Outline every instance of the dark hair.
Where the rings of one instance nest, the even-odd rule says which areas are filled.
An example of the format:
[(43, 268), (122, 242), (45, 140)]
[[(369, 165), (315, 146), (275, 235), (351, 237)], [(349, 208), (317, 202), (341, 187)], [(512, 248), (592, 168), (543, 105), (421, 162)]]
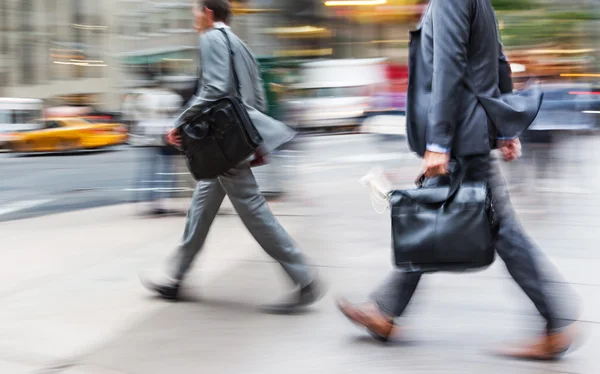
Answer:
[(202, 6), (210, 10), (214, 13), (214, 22), (222, 22), (227, 23), (231, 15), (231, 5), (229, 0), (200, 0)]

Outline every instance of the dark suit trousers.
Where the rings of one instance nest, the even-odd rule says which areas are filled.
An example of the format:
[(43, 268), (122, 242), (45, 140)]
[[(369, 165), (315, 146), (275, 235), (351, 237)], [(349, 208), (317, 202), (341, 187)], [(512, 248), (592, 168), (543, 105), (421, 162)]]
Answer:
[[(472, 180), (487, 180), (491, 187), (500, 226), (495, 245), (497, 253), (505, 263), (509, 273), (534, 304), (537, 309), (547, 322), (547, 329), (552, 330), (559, 329), (565, 326), (566, 322), (560, 320), (557, 315), (557, 310), (548, 289), (550, 283), (542, 281), (541, 262), (542, 254), (534, 243), (525, 233), (512, 206), (506, 184), (502, 175), (498, 161), (489, 156), (475, 156), (466, 158), (464, 163), (467, 168), (466, 178)], [(400, 316), (408, 305), (418, 285), (422, 274), (418, 273), (411, 273), (395, 270), (386, 280), (371, 296), (372, 300), (379, 305), (382, 311), (391, 316)], [(428, 180), (429, 185), (440, 182), (434, 180)]]

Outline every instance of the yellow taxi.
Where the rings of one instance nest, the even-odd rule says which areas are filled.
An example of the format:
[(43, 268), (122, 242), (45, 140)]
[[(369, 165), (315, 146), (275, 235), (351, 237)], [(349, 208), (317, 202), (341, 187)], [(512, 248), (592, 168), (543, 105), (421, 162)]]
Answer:
[(128, 135), (126, 127), (117, 123), (94, 123), (81, 118), (51, 118), (37, 121), (34, 128), (13, 133), (9, 136), (7, 148), (14, 152), (60, 152), (76, 150), (93, 149), (122, 144), (127, 142)]

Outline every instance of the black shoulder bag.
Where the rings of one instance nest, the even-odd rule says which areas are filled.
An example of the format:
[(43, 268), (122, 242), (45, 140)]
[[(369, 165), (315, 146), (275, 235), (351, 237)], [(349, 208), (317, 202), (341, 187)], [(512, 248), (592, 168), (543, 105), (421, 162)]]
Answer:
[[(491, 191), (486, 182), (463, 182), (465, 170), (461, 162), (457, 162), (458, 170), (451, 175), (450, 186), (420, 187), (416, 189), (393, 191), (390, 196), (393, 247), (396, 266), (406, 271), (419, 272), (452, 271), (462, 271), (487, 267), (493, 263), (495, 257), (494, 240), (498, 227), (494, 212)], [(417, 182), (422, 185), (423, 177)]]
[(188, 168), (196, 180), (215, 178), (235, 167), (252, 156), (264, 141), (251, 120), (241, 97), (240, 85), (234, 62), (234, 54), (228, 34), (224, 29), (219, 29), (226, 39), (230, 57), (231, 70), (235, 87), (233, 96), (227, 96), (194, 109), (194, 114), (181, 125), (182, 149), (187, 161)]

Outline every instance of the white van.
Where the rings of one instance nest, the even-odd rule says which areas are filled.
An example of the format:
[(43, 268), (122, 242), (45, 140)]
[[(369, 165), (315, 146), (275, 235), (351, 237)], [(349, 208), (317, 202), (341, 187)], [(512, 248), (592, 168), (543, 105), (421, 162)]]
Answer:
[(34, 121), (43, 117), (43, 101), (38, 99), (10, 98), (0, 98), (0, 148), (1, 150), (12, 132), (16, 132), (36, 129), (39, 125)]
[(339, 126), (348, 126), (359, 125), (369, 105), (372, 96), (376, 91), (376, 87), (387, 82), (385, 66), (387, 60), (382, 58), (375, 59), (343, 59), (318, 61), (302, 64), (300, 68), (300, 83), (291, 86), (293, 98), (288, 101), (287, 106), (294, 114), (293, 120), (298, 128), (329, 128)]

